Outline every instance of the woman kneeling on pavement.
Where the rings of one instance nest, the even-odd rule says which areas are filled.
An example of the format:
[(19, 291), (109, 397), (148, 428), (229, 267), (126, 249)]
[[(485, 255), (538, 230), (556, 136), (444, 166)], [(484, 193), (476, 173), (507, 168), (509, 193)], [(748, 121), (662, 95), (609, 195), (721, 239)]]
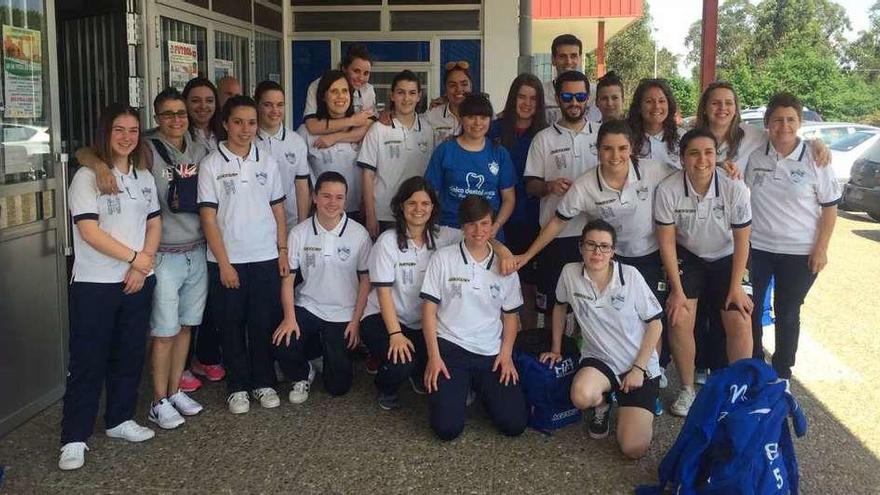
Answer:
[(610, 396), (615, 394), (619, 408), (617, 422), (617, 439), (622, 453), (632, 459), (643, 458), (651, 442), (655, 403), (659, 393), (660, 369), (656, 349), (661, 333), (662, 307), (637, 268), (613, 260), (617, 237), (614, 227), (605, 220), (597, 219), (589, 222), (583, 230), (579, 245), (583, 262), (565, 264), (556, 289), (556, 302), (552, 316), (552, 350), (540, 356), (541, 361), (552, 365), (561, 359), (561, 347), (567, 309), (572, 308), (583, 338), (582, 355), (578, 371), (573, 379), (570, 396), (574, 405), (581, 409), (593, 409), (594, 414), (588, 428), (591, 438), (604, 438), (610, 431)]

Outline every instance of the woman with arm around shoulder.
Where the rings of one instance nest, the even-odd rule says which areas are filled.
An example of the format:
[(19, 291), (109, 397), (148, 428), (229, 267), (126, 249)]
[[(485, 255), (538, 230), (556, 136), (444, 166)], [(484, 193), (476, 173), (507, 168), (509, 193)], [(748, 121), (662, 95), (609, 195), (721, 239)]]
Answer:
[(424, 385), (429, 394), (430, 427), (441, 440), (452, 440), (462, 432), (465, 423), (467, 395), (472, 387), (482, 401), (497, 429), (506, 436), (517, 436), (525, 430), (527, 415), (524, 398), (512, 357), (513, 346), (518, 328), (517, 314), (523, 302), (517, 275), (502, 276), (497, 258), (489, 242), (492, 237), (493, 213), (491, 206), (482, 196), (470, 195), (459, 204), (459, 221), (463, 228), (464, 241), (440, 250), (431, 258), (420, 293), (423, 303), (422, 323), (428, 358), (424, 378)]
[[(826, 265), (828, 248), (835, 224), (841, 192), (831, 167), (817, 167), (811, 147), (797, 136), (803, 108), (799, 100), (791, 94), (781, 93), (770, 98), (765, 115), (765, 122), (769, 135), (769, 143), (751, 153), (746, 171), (746, 182), (751, 190), (751, 201), (754, 218), (751, 241), (751, 279), (755, 289), (753, 297), (756, 305), (763, 303), (770, 277), (775, 277), (775, 350), (772, 360), (773, 366), (781, 378), (790, 378), (798, 343), (800, 324), (800, 308), (818, 274)], [(761, 314), (757, 312), (751, 316), (755, 358), (763, 358)]]
[(627, 114), (627, 120), (633, 131), (633, 152), (637, 157), (651, 159), (665, 164), (678, 170), (682, 168), (679, 155), (679, 142), (682, 132), (677, 126), (675, 115), (678, 109), (674, 95), (666, 82), (662, 79), (645, 79), (640, 82), (636, 89)]
[(153, 430), (139, 425), (134, 420), (140, 378), (143, 365), (155, 279), (152, 270), (161, 232), (160, 208), (154, 179), (141, 160), (140, 124), (137, 111), (125, 105), (115, 104), (104, 110), (100, 119), (94, 151), (105, 163), (110, 164), (119, 194), (103, 194), (98, 190), (95, 173), (86, 167), (76, 172), (69, 189), (70, 210), (75, 226), (73, 233), (76, 253), (70, 290), (70, 329), (68, 374), (62, 414), (61, 453), (58, 465), (61, 470), (78, 469), (83, 465), (87, 439), (91, 436), (102, 390), (106, 383), (107, 397), (105, 417), (106, 435), (137, 443), (154, 437)]
[(604, 399), (610, 391), (616, 393), (619, 410), (617, 424), (617, 438), (621, 451), (629, 458), (636, 459), (644, 456), (652, 440), (654, 408), (659, 392), (660, 369), (655, 348), (660, 339), (662, 309), (654, 294), (636, 268), (613, 260), (617, 233), (612, 225), (600, 218), (587, 223), (581, 235), (580, 246), (583, 262), (566, 264), (556, 288), (556, 302), (552, 315), (552, 350), (540, 356), (541, 361), (552, 364), (561, 359), (561, 347), (567, 309), (571, 307), (578, 322), (584, 342), (580, 364), (571, 386), (571, 401), (579, 409), (594, 409), (594, 414), (587, 430), (592, 438), (604, 438), (609, 432), (610, 405)]

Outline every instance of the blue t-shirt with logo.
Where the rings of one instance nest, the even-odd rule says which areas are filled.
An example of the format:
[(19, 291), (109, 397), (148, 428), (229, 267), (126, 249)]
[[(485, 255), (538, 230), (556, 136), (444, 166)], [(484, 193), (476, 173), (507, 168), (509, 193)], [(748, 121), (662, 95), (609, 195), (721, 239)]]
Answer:
[(439, 197), (441, 210), (439, 220), (439, 224), (454, 227), (460, 227), (458, 220), (458, 205), (466, 197), (472, 194), (482, 196), (490, 203), (496, 214), (501, 206), (501, 191), (515, 186), (517, 182), (516, 172), (508, 152), (503, 146), (497, 145), (486, 139), (484, 149), (474, 152), (463, 149), (454, 138), (441, 144), (435, 148), (425, 173), (425, 178), (435, 189)]

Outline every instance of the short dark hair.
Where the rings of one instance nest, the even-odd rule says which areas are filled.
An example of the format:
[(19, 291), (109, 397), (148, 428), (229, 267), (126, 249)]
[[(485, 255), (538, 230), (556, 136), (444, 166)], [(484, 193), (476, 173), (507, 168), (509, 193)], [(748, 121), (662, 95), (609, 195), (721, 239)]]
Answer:
[(406, 221), (404, 217), (403, 206), (410, 197), (417, 192), (422, 191), (426, 193), (433, 204), (432, 212), (426, 223), (426, 227), (423, 233), (423, 240), (428, 249), (436, 249), (432, 236), (438, 232), (437, 222), (440, 214), (439, 198), (431, 183), (421, 176), (413, 176), (401, 183), (390, 203), (391, 210), (394, 220), (397, 237), (397, 244), (400, 251), (406, 251), (408, 247), (408, 231)]
[(590, 87), (589, 78), (582, 72), (575, 70), (567, 71), (559, 75), (554, 81), (554, 92), (558, 95), (564, 82), (584, 82), (587, 94), (589, 95), (590, 91)]
[(803, 106), (799, 99), (791, 93), (785, 92), (781, 92), (773, 95), (768, 102), (764, 117), (764, 123), (766, 127), (769, 123), (770, 116), (778, 109), (785, 107), (793, 108), (797, 112), (799, 120), (803, 120)]
[(615, 71), (610, 71), (600, 78), (598, 80), (596, 88), (597, 95), (601, 88), (616, 86), (620, 88), (622, 93), (624, 92), (624, 88), (622, 80), (616, 73)]
[(221, 117), (223, 122), (227, 122), (233, 110), (239, 107), (250, 107), (257, 111), (257, 104), (252, 97), (245, 95), (236, 95), (228, 98), (222, 109)]
[(459, 107), (459, 117), (470, 116), (485, 116), (491, 118), (495, 115), (488, 95), (484, 93), (471, 93), (466, 95)]
[(166, 87), (154, 98), (153, 105), (154, 111), (158, 113), (159, 106), (168, 101), (180, 101), (186, 103), (182, 95), (176, 88), (172, 87)]
[(326, 183), (340, 183), (344, 185), (346, 189), (346, 194), (348, 191), (348, 184), (344, 176), (338, 172), (332, 171), (326, 171), (321, 174), (318, 178), (315, 183), (314, 190), (315, 193), (319, 192), (322, 186)]
[(475, 195), (469, 195), (460, 202), (458, 209), (458, 218), (459, 224), (463, 226), (465, 224), (481, 220), (490, 214), (494, 222), (495, 213), (490, 203), (486, 199), (481, 196)]
[(264, 80), (257, 85), (255, 89), (254, 96), (254, 100), (259, 103), (265, 93), (269, 91), (278, 91), (284, 94), (284, 89), (278, 82), (270, 80)]
[(552, 41), (551, 48), (551, 56), (555, 56), (557, 52), (558, 47), (566, 45), (577, 45), (579, 53), (583, 53), (583, 45), (580, 39), (572, 34), (563, 34), (558, 36)]
[[(602, 123), (597, 133), (596, 144), (600, 146), (605, 136), (612, 134), (621, 134), (625, 136), (632, 146), (633, 138), (633, 132), (627, 121), (622, 119), (615, 119)], [(633, 150), (633, 160), (637, 154)]]
[(580, 240), (582, 242), (587, 234), (592, 231), (600, 231), (610, 233), (612, 240), (612, 245), (616, 245), (617, 235), (616, 231), (613, 225), (603, 219), (599, 218), (588, 221), (582, 230)]
[(421, 82), (415, 73), (409, 70), (403, 70), (395, 75), (392, 81), (391, 86), (391, 91), (393, 92), (399, 83), (405, 81), (415, 82), (419, 91), (423, 90), (422, 89)]
[(355, 59), (361, 59), (369, 62), (372, 64), (373, 60), (366, 46), (362, 44), (357, 43), (351, 45), (348, 47), (344, 56), (341, 61), (340, 66), (342, 68), (348, 67)]
[(686, 149), (690, 141), (699, 138), (710, 138), (717, 148), (717, 140), (714, 134), (706, 127), (698, 127), (692, 129), (687, 132), (680, 138), (679, 143), (680, 150), (679, 151), (682, 158), (685, 156)]

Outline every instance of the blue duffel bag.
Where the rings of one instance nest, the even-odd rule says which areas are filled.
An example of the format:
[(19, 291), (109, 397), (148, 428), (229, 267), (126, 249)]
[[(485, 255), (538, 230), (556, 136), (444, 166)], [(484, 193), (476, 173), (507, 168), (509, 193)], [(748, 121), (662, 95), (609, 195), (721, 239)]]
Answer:
[(564, 337), (563, 346), (563, 360), (551, 367), (539, 361), (538, 356), (550, 348), (550, 332), (541, 328), (520, 332), (517, 339), (514, 361), (518, 371), (529, 414), (528, 425), (537, 430), (548, 434), (555, 430), (580, 421), (581, 413), (570, 401), (570, 389), (579, 359), (579, 353), (570, 338)]

